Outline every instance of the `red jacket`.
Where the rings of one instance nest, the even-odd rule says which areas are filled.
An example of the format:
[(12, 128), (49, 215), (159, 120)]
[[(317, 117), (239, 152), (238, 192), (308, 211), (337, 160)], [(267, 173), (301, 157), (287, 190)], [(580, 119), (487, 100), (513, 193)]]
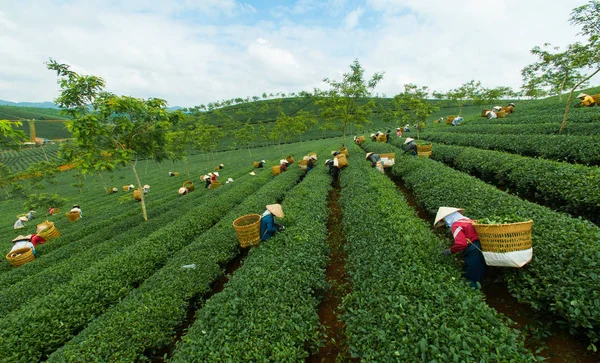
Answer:
[(452, 224), (451, 229), (454, 239), (454, 245), (450, 249), (451, 253), (461, 252), (468, 247), (468, 243), (479, 239), (479, 238), (472, 224), (474, 222), (468, 218), (464, 218), (459, 220)]
[(35, 246), (33, 247), (37, 247), (38, 244), (42, 244), (46, 242), (43, 238), (36, 234), (32, 234), (32, 236), (30, 242)]
[(217, 179), (216, 175), (213, 174), (210, 179), (212, 180), (210, 181), (216, 181), (216, 177)]
[(288, 166), (284, 163), (283, 162), (280, 166), (280, 171), (282, 172), (286, 171), (287, 167)]

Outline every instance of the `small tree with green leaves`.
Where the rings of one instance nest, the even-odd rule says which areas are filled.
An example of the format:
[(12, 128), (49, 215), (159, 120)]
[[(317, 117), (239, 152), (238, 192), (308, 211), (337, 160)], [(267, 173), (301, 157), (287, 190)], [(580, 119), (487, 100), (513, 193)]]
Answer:
[(331, 129), (337, 129), (342, 131), (345, 147), (346, 145), (346, 135), (349, 127), (353, 125), (361, 125), (369, 122), (368, 118), (371, 114), (376, 105), (373, 100), (363, 103), (358, 101), (371, 96), (373, 90), (376, 86), (383, 78), (383, 72), (375, 73), (369, 81), (365, 80), (364, 71), (357, 59), (350, 66), (350, 72), (342, 74), (342, 81), (337, 81), (327, 78), (323, 81), (329, 85), (329, 90), (318, 92), (316, 102), (321, 108), (321, 113), (326, 122), (329, 123)]
[(252, 156), (251, 149), (250, 151), (250, 146), (256, 139), (255, 127), (248, 121), (243, 127), (238, 129), (234, 134), (235, 139), (238, 145), (245, 147), (247, 147), (250, 156)]
[(19, 149), (22, 142), (26, 141), (26, 136), (24, 132), (15, 128), (22, 126), (22, 123), (17, 121), (0, 120), (0, 149)]
[(428, 99), (429, 94), (429, 90), (427, 86), (420, 87), (413, 84), (404, 84), (404, 92), (400, 93), (394, 97), (391, 103), (393, 107), (392, 110), (393, 116), (396, 121), (396, 126), (406, 124), (417, 123), (417, 139), (419, 139), (419, 132), (426, 120), (431, 114), (439, 109), (439, 107), (435, 106), (432, 101)]
[(202, 122), (200, 119), (195, 125), (191, 133), (192, 146), (196, 149), (202, 152), (207, 153), (207, 155), (215, 150), (224, 135), (223, 131), (218, 127), (214, 125)]
[[(72, 135), (69, 147), (61, 149), (61, 157), (73, 164), (85, 174), (106, 170), (112, 170), (118, 165), (131, 167), (139, 189), (143, 188), (136, 168), (138, 160), (149, 159), (159, 162), (168, 159), (175, 159), (180, 156), (169, 152), (166, 136), (169, 130), (184, 117), (180, 111), (168, 112), (166, 100), (154, 98), (145, 100), (127, 96), (119, 96), (103, 91), (105, 83), (100, 77), (80, 75), (70, 69), (68, 65), (58, 63), (51, 59), (47, 64), (48, 69), (56, 71), (61, 89), (61, 93), (55, 101), (65, 113), (73, 117), (73, 121), (67, 121), (67, 127)], [(147, 222), (147, 214), (144, 198), (142, 192), (141, 204), (143, 219)]]

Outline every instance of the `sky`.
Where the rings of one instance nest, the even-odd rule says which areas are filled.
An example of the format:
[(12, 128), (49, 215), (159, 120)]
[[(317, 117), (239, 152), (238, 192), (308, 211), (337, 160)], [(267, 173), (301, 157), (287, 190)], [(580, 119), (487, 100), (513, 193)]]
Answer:
[(285, 0), (278, 1), (192, 0), (0, 0), (0, 99), (17, 102), (52, 101), (59, 93), (56, 74), (46, 69), (45, 62), (50, 58), (71, 65), (76, 72), (98, 76), (106, 79), (106, 89), (114, 93), (142, 98), (157, 97), (167, 100), (170, 106), (189, 107), (220, 100), (280, 92), (287, 93), (326, 87), (323, 78), (338, 80), (356, 58), (363, 67), (368, 78), (375, 72), (385, 72), (383, 80), (374, 91), (389, 98), (402, 91), (404, 84), (412, 83), (438, 91), (445, 92), (473, 79), (480, 81), (484, 87), (510, 86), (516, 89), (521, 85), (520, 69), (536, 60), (529, 52), (532, 47), (548, 43), (563, 47), (583, 38), (577, 35), (579, 30), (567, 21), (572, 9), (587, 2), (583, 0)]

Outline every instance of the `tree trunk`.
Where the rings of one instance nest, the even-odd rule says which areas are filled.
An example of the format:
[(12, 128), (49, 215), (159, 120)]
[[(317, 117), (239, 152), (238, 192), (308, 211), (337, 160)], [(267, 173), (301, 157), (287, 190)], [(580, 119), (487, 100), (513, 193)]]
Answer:
[(98, 176), (99, 174), (102, 183), (105, 190), (105, 192), (109, 193), (108, 192), (108, 188), (104, 180), (103, 179), (103, 178), (100, 171), (98, 171)]
[(576, 85), (572, 88), (568, 98), (564, 116), (559, 132), (559, 134), (561, 134), (565, 126), (569, 109), (570, 104), (574, 90), (587, 80), (591, 78), (600, 71), (600, 68), (594, 72), (590, 75), (581, 81)]
[(42, 152), (43, 150), (44, 157), (47, 163), (48, 162), (49, 162), (47, 155), (46, 156), (45, 150), (43, 144), (41, 146)]
[(147, 175), (147, 171), (149, 159), (146, 159), (145, 170), (145, 175)]
[(566, 72), (564, 78), (563, 76), (563, 81), (562, 81), (559, 93), (559, 101), (561, 104), (563, 100), (562, 97), (562, 93), (564, 90), (564, 86), (566, 82), (567, 77), (567, 73)]
[(250, 157), (252, 157), (250, 146), (251, 145), (248, 145), (248, 149)]
[(145, 222), (148, 220), (147, 215), (144, 195), (140, 179), (139, 178), (136, 168), (137, 160), (135, 162), (130, 165), (132, 165), (132, 169), (134, 173), (138, 186), (139, 189), (141, 193), (141, 204), (142, 208), (143, 218)]

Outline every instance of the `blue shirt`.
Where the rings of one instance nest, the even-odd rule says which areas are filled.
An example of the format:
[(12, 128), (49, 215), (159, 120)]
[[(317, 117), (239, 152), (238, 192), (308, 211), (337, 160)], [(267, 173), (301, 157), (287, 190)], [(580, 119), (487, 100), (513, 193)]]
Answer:
[(269, 213), (261, 218), (260, 231), (261, 240), (265, 241), (269, 239), (276, 231), (277, 230), (275, 224), (273, 215)]

